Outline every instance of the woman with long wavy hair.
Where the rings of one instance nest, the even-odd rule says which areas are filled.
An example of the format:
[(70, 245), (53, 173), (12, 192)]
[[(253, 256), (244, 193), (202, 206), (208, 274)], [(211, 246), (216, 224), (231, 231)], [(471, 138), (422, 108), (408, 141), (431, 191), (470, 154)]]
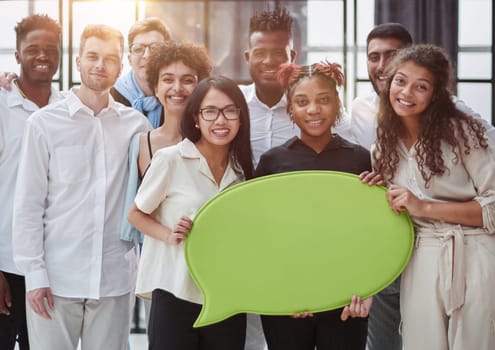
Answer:
[(401, 307), (404, 349), (411, 349), (475, 349), (495, 349), (495, 299), (492, 294), (495, 287), (495, 147), (485, 134), (485, 129), (478, 120), (456, 109), (449, 89), (453, 70), (449, 59), (440, 47), (422, 44), (404, 49), (396, 56), (391, 66), (387, 87), (381, 97), (378, 118), (377, 140), (373, 152), (374, 169), (389, 183), (387, 198), (393, 211), (397, 213), (407, 210), (415, 226), (416, 242), (411, 259), (402, 276), (401, 293)]

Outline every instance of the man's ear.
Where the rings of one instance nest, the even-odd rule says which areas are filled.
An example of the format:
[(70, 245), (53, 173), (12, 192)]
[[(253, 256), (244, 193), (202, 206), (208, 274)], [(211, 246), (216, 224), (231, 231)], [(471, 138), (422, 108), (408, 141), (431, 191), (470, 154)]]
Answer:
[(20, 56), (19, 51), (16, 50), (15, 53), (15, 57), (17, 64), (18, 64), (22, 63), (20, 61)]
[(78, 71), (80, 72), (80, 57), (78, 54), (75, 59), (76, 66)]
[(295, 59), (297, 54), (295, 50), (291, 49), (290, 53), (290, 57), (291, 57), (290, 63), (294, 63), (295, 61)]
[(249, 52), (249, 50), (245, 50), (244, 53), (244, 57), (246, 62), (248, 63), (249, 61), (249, 55), (250, 57)]

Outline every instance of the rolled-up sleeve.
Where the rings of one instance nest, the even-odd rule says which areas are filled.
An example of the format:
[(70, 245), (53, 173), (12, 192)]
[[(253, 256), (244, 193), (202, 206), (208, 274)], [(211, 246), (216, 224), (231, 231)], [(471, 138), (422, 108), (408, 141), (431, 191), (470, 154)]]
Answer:
[(26, 125), (20, 158), (13, 210), (13, 250), (14, 260), (19, 270), (25, 275), (26, 287), (27, 291), (39, 288), (49, 287), (49, 282), (44, 260), (44, 227), (43, 220), (48, 190), (48, 174), (49, 152), (46, 141), (40, 130), (29, 119)]
[(467, 155), (465, 149), (461, 146), (461, 158), (471, 178), (477, 194), (473, 199), (479, 203), (482, 209), (483, 227), (490, 233), (495, 233), (495, 144), (488, 138), (488, 148), (484, 149), (479, 147), (472, 147)]

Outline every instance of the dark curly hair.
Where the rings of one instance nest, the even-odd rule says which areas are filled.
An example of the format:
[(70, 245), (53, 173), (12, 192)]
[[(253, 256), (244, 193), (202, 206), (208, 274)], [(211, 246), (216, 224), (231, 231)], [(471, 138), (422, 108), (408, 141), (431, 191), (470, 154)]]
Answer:
[(427, 44), (418, 44), (401, 50), (391, 63), (387, 73), (388, 79), (386, 89), (381, 93), (378, 115), (378, 123), (376, 149), (373, 153), (374, 167), (386, 180), (391, 180), (394, 176), (399, 162), (398, 143), (400, 138), (404, 136), (406, 131), (401, 119), (393, 109), (389, 97), (392, 81), (400, 66), (407, 62), (411, 62), (428, 70), (434, 78), (432, 100), (421, 116), (419, 133), (418, 138), (414, 146), (419, 169), (427, 187), (432, 177), (436, 175), (443, 175), (447, 169), (442, 156), (441, 144), (444, 143), (450, 146), (456, 157), (454, 161), (459, 161), (462, 145), (466, 155), (470, 153), (471, 148), (487, 148), (487, 140), (484, 133), (485, 129), (481, 123), (473, 117), (465, 114), (456, 108), (450, 88), (453, 82), (453, 70), (451, 62), (445, 52), (438, 46)]
[(265, 32), (282, 31), (287, 33), (292, 34), (292, 27), (293, 19), (285, 8), (281, 8), (280, 6), (276, 6), (273, 11), (267, 9), (261, 12), (257, 12), (250, 18), (249, 29), (249, 36), (255, 32)]
[(198, 77), (198, 81), (210, 76), (212, 69), (212, 62), (205, 47), (190, 43), (182, 43), (175, 41), (170, 41), (163, 43), (159, 43), (154, 50), (152, 50), (145, 66), (148, 84), (152, 90), (157, 86), (159, 77), (158, 77), (160, 69), (175, 62), (182, 62), (187, 66), (196, 71)]
[(43, 29), (54, 33), (59, 36), (61, 41), (61, 28), (58, 22), (51, 18), (45, 14), (34, 14), (24, 18), (15, 26), (16, 38), (16, 49), (19, 50), (21, 41), (24, 40), (28, 33), (35, 30)]

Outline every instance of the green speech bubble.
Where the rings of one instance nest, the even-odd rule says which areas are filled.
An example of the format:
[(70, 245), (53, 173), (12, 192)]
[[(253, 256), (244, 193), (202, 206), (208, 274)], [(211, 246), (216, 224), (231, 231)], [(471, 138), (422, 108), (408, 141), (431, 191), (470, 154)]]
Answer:
[(248, 181), (227, 189), (205, 204), (196, 215), (191, 233), (186, 241), (186, 258), (192, 277), (200, 288), (204, 298), (203, 308), (193, 327), (204, 326), (221, 321), (235, 314), (244, 312), (268, 315), (291, 315), (300, 311), (319, 312), (338, 308), (350, 303), (351, 296), (356, 295), (365, 298), (375, 294), (395, 280), (405, 267), (412, 251), (414, 237), (412, 224), (407, 214), (394, 215), (386, 200), (384, 187), (363, 185), (356, 175), (327, 171), (299, 171), (268, 176)]

